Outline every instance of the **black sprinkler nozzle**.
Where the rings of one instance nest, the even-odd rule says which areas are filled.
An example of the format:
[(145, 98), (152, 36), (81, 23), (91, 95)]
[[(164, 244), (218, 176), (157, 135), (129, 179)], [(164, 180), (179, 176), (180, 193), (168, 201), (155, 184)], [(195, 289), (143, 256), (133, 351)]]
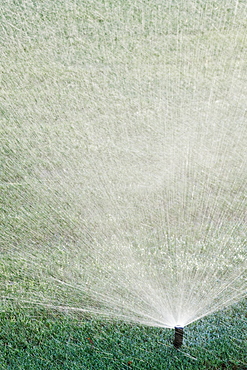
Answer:
[(183, 342), (183, 327), (175, 327), (175, 334), (174, 341), (173, 343), (175, 348), (177, 348), (177, 349), (181, 347)]

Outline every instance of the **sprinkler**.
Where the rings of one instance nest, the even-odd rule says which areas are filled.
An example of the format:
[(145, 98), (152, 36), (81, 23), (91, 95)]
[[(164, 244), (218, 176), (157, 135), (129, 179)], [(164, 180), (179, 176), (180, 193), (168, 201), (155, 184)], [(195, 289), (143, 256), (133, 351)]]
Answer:
[(183, 327), (175, 327), (175, 334), (173, 343), (175, 348), (177, 348), (177, 349), (181, 347), (183, 342)]

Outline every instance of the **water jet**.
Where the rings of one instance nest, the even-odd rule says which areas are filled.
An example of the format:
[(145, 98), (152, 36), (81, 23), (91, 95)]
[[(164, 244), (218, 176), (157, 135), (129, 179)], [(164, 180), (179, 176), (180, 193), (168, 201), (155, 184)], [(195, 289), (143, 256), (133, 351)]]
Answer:
[(2, 24), (6, 37), (2, 46), (3, 80), (3, 149), (6, 160), (1, 183), (3, 190), (3, 250), (33, 284), (16, 279), (14, 268), (6, 280), (16, 282), (8, 293), (23, 300), (66, 310), (86, 312), (152, 326), (175, 328), (174, 346), (178, 348), (182, 345), (183, 327), (203, 317), (241, 300), (246, 296), (246, 153), (247, 141), (246, 118), (246, 82), (247, 39), (245, 27), (247, 10), (245, 2), (224, 0), (216, 6), (214, 1), (201, 2), (193, 1), (140, 2), (109, 0), (102, 2), (55, 2), (48, 0), (38, 10), (31, 2), (23, 2), (20, 10), (17, 2), (7, 1), (2, 10)]

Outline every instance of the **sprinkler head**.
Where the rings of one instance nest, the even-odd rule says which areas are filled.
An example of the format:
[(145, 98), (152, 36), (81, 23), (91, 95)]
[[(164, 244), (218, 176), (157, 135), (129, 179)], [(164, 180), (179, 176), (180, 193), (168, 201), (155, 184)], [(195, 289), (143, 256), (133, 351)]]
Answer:
[(173, 343), (175, 348), (177, 348), (177, 349), (181, 347), (183, 342), (183, 327), (175, 327), (175, 334)]

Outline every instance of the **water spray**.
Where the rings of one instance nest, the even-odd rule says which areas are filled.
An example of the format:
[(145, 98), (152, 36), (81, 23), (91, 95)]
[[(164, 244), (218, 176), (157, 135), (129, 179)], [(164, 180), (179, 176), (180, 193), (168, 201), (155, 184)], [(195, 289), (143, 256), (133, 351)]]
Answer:
[[(57, 2), (46, 0), (39, 11), (25, 1), (1, 1), (1, 25), (5, 29), (1, 41), (1, 63), (5, 72), (3, 89), (4, 97), (0, 156), (4, 157), (1, 186), (1, 211), (4, 216), (0, 233), (4, 246), (4, 280), (18, 283), (12, 293), (7, 283), (2, 295), (21, 300), (36, 301), (47, 306), (87, 312), (105, 317), (153, 327), (165, 327), (175, 329), (170, 345), (178, 349), (182, 346), (184, 326), (240, 300), (246, 296), (246, 151), (247, 143), (246, 108), (246, 70), (244, 62), (247, 58), (246, 33), (247, 1), (223, 1), (216, 7), (216, 1), (208, 0), (203, 8), (198, 0), (181, 1), (182, 7), (176, 6), (177, 0), (162, 1), (162, 11), (155, 5), (157, 1), (139, 1), (134, 9), (132, 0), (105, 2), (117, 5), (117, 12), (123, 26), (116, 27), (116, 6), (102, 6), (100, 1), (91, 2), (89, 13), (83, 2)], [(25, 279), (32, 279), (34, 286), (25, 284)], [(13, 266), (19, 266), (18, 280)], [(66, 13), (66, 22), (59, 15)], [(14, 15), (9, 23), (8, 14)], [(137, 10), (143, 18), (135, 16)]]
[(175, 332), (174, 339), (173, 343), (175, 348), (177, 348), (177, 349), (181, 347), (183, 342), (183, 327), (175, 327)]

